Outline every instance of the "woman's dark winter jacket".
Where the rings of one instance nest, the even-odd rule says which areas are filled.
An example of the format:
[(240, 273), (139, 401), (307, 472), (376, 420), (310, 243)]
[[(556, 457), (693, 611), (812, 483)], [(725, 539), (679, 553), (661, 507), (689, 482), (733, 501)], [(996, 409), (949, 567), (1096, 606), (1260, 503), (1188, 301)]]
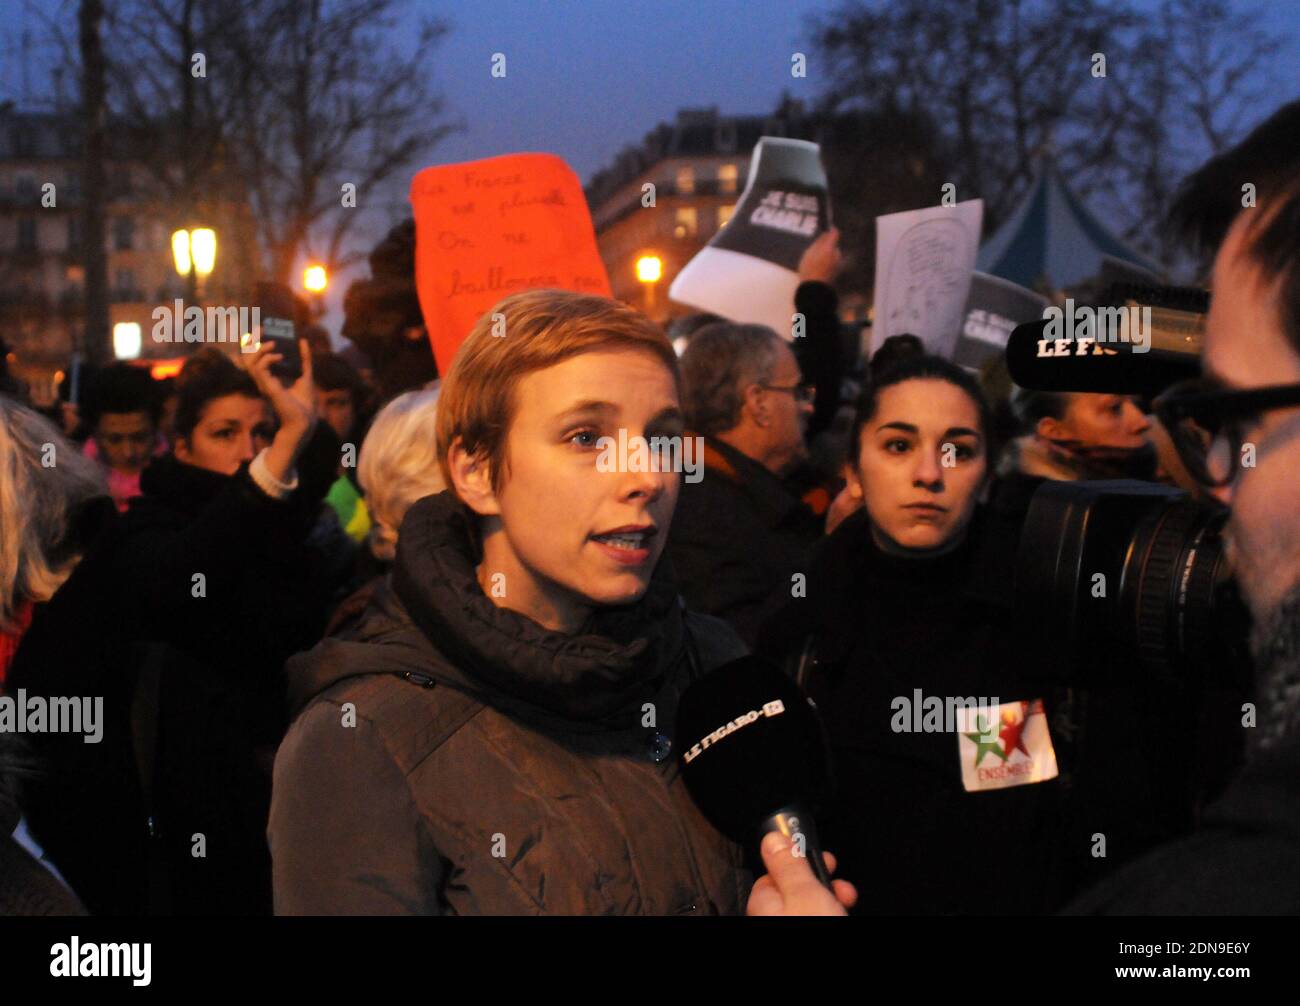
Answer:
[(93, 913), (243, 914), (270, 911), (270, 867), (264, 839), (273, 752), (287, 723), (282, 670), (287, 657), (320, 639), (331, 591), (327, 560), (306, 545), (337, 463), (337, 441), (322, 423), (298, 463), (300, 488), (285, 502), (269, 498), (243, 471), (228, 477), (165, 457), (157, 460), (142, 474), (142, 491), (114, 534), (83, 560), (67, 583), (37, 614), (16, 658), (9, 685), (39, 695), (103, 696), (105, 727), (101, 743), (85, 744), (80, 736), (33, 735), (34, 746), (47, 773), (30, 789), (27, 810), (33, 834)]
[(667, 561), (661, 562), (644, 597), (634, 605), (597, 611), (576, 635), (556, 633), (486, 598), (475, 577), (482, 551), (471, 518), (449, 492), (416, 502), (402, 524), (393, 574), (357, 625), (289, 663), (291, 704), (300, 711), (277, 755), (270, 834), (277, 914), (731, 914), (741, 912), (750, 882), (739, 852), (701, 817), (686, 793), (665, 738), (671, 737), (678, 696), (694, 675), (742, 654), (743, 646), (721, 621), (683, 612)]
[[(1119, 863), (1190, 828), (1190, 803), (1182, 791), (1192, 744), (1191, 724), (1164, 716), (1152, 693), (1126, 688), (1083, 690), (1063, 671), (1060, 659), (1017, 617), (1014, 578), (1020, 521), (982, 508), (976, 513), (962, 546), (945, 555), (924, 558), (892, 556), (875, 546), (864, 510), (847, 519), (827, 541), (809, 570), (805, 597), (788, 598), (760, 638), (758, 651), (803, 668), (806, 686), (825, 719), (838, 779), (838, 793), (826, 816), (824, 844), (842, 858), (841, 874), (859, 885), (862, 912), (991, 914), (1045, 912)], [(999, 789), (966, 791), (960, 759), (973, 755), (953, 731), (899, 732), (894, 717), (920, 697), (987, 699), (1004, 703), (1042, 699), (1059, 773), (1051, 780)]]
[[(1054, 839), (1062, 796), (1060, 779), (974, 792), (964, 790), (961, 759), (969, 757), (957, 732), (899, 732), (894, 729), (903, 698), (909, 708), (926, 697), (986, 699), (1003, 703), (1047, 698), (1043, 663), (1019, 643), (1008, 583), (1014, 552), (1014, 533), (977, 515), (962, 546), (944, 555), (922, 559), (885, 554), (873, 542), (866, 513), (861, 510), (845, 520), (828, 539), (809, 569), (805, 596), (789, 599), (768, 624), (756, 650), (804, 668), (804, 684), (826, 723), (836, 781), (836, 795), (819, 820), (825, 846), (840, 858), (839, 874), (854, 883), (860, 893), (859, 912), (887, 914), (992, 914), (1042, 912), (1057, 903)], [(902, 722), (915, 726), (911, 713)]]

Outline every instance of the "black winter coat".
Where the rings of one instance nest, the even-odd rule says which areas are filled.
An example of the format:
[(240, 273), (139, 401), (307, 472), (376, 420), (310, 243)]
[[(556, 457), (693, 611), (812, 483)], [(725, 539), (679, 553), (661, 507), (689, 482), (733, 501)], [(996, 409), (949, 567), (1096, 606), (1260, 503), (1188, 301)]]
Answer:
[(840, 858), (839, 874), (854, 883), (860, 893), (859, 912), (874, 914), (1012, 914), (1042, 912), (1059, 905), (1061, 880), (1056, 862), (1056, 831), (1063, 800), (1061, 779), (967, 793), (963, 783), (962, 760), (969, 757), (957, 732), (896, 732), (897, 700), (929, 697), (986, 699), (1003, 703), (1050, 698), (1043, 661), (1020, 645), (1008, 584), (1014, 553), (1014, 527), (996, 526), (978, 513), (961, 548), (937, 558), (900, 558), (883, 553), (872, 541), (866, 511), (857, 511), (828, 538), (809, 570), (806, 596), (790, 599), (766, 621), (756, 652), (804, 669), (803, 682), (826, 724), (838, 792), (819, 820), (825, 846)]
[[(1183, 841), (1159, 848), (1081, 896), (1070, 908), (1072, 914), (1140, 914), (1189, 915), (1300, 914), (1300, 716), (1300, 689), (1300, 596), (1292, 592), (1279, 607), (1254, 622), (1250, 648), (1255, 659), (1254, 707), (1258, 712), (1259, 722), (1236, 720), (1239, 733), (1251, 736), (1250, 758), (1216, 802), (1207, 807), (1194, 834)], [(1227, 753), (1221, 744), (1218, 753), (1221, 760)]]
[[(1149, 688), (1088, 688), (1086, 675), (1075, 680), (1018, 614), (1014, 584), (1020, 517), (978, 509), (962, 547), (942, 557), (889, 557), (874, 545), (866, 512), (850, 516), (822, 546), (808, 576), (807, 597), (788, 600), (767, 619), (756, 651), (805, 669), (806, 685), (826, 721), (840, 785), (826, 827), (825, 845), (843, 857), (842, 873), (864, 892), (859, 911), (886, 913), (1033, 914), (1057, 909), (1066, 898), (1156, 844), (1191, 829), (1190, 771), (1195, 743), (1192, 719), (1171, 715), (1180, 697)], [(924, 697), (1043, 701), (1059, 773), (1056, 779), (1008, 788), (966, 792), (955, 734), (894, 732), (895, 700), (914, 699), (918, 688)]]
[(448, 491), (416, 502), (402, 523), (394, 571), (358, 624), (289, 663), (292, 703), (300, 711), (277, 755), (270, 828), (277, 914), (645, 914), (738, 914), (751, 884), (738, 849), (713, 829), (691, 804), (668, 746), (679, 694), (695, 675), (744, 652), (723, 622), (683, 612), (667, 562), (661, 562), (646, 593), (637, 604), (598, 611), (574, 636), (550, 631), (486, 598), (475, 577), (482, 550), (470, 516)]
[(1078, 898), (1067, 910), (1068, 914), (1216, 916), (1300, 914), (1300, 741), (1296, 740), (1250, 763), (1206, 812), (1193, 836), (1162, 847), (1133, 862)]
[(270, 867), (264, 839), (273, 752), (286, 724), (283, 673), (285, 659), (320, 639), (333, 585), (321, 571), (329, 565), (306, 544), (338, 460), (337, 440), (321, 423), (299, 462), (300, 487), (287, 502), (267, 497), (243, 471), (227, 477), (167, 457), (156, 460), (142, 475), (142, 491), (114, 533), (83, 561), (49, 603), (39, 608), (11, 669), (10, 687), (41, 695), (104, 696), (104, 740), (86, 745), (79, 736), (32, 735), (46, 775), (30, 787), (26, 807), (33, 835), (94, 914), (244, 914), (270, 911)]
[(54, 915), (70, 916), (86, 914), (84, 908), (73, 894), (66, 888), (12, 836), (21, 818), (19, 802), (21, 784), (31, 776), (33, 765), (18, 734), (0, 733), (0, 917), (11, 916)]
[(706, 436), (703, 477), (697, 482), (683, 482), (669, 532), (668, 551), (683, 595), (690, 609), (725, 619), (749, 647), (758, 635), (764, 605), (775, 590), (789, 591), (794, 573), (804, 572), (813, 547), (821, 540), (824, 522), (774, 474), (727, 443)]

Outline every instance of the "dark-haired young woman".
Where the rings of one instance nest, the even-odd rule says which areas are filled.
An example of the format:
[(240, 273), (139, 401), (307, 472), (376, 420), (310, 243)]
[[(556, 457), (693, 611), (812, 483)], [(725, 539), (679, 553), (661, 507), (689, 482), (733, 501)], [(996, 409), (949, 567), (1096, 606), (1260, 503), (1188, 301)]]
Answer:
[(338, 461), (337, 441), (316, 418), (309, 355), (303, 351), (304, 376), (286, 388), (269, 371), (279, 358), (267, 345), (241, 366), (211, 348), (191, 356), (178, 379), (175, 452), (151, 463), (116, 535), (86, 559), (34, 622), (15, 659), (11, 684), (32, 694), (104, 696), (103, 740), (89, 746), (79, 737), (38, 737), (50, 774), (30, 793), (29, 814), (34, 834), (92, 913), (243, 914), (270, 911), (269, 860), (263, 835), (269, 803), (271, 757), (285, 726), (283, 664), (289, 655), (314, 643), (323, 629), (330, 584), (318, 575), (319, 560), (306, 543)]
[(758, 652), (782, 656), (797, 673), (824, 716), (839, 784), (835, 802), (825, 811), (824, 839), (860, 892), (859, 911), (892, 914), (993, 914), (1046, 912), (1058, 902), (1057, 825), (1062, 796), (1041, 655), (1025, 652), (1014, 617), (1010, 587), (1016, 534), (977, 504), (988, 474), (989, 410), (972, 378), (944, 359), (917, 355), (902, 359), (878, 372), (859, 404), (853, 427), (849, 488), (864, 504), (831, 534), (807, 575), (806, 596), (788, 599), (759, 642)]
[(809, 570), (804, 595), (787, 599), (759, 642), (758, 652), (783, 657), (823, 712), (838, 778), (838, 791), (826, 814), (824, 839), (860, 892), (859, 911), (886, 914), (1023, 914), (1053, 911), (1079, 886), (1191, 823), (1179, 816), (1181, 776), (1163, 763), (1124, 689), (1088, 697), (1107, 716), (1091, 716), (1091, 736), (1081, 736), (1077, 691), (1060, 671), (1058, 657), (1017, 616), (1013, 585), (1020, 520), (978, 503), (989, 475), (989, 410), (972, 376), (944, 359), (917, 355), (879, 369), (861, 398), (853, 427), (849, 488), (864, 504), (827, 538)]

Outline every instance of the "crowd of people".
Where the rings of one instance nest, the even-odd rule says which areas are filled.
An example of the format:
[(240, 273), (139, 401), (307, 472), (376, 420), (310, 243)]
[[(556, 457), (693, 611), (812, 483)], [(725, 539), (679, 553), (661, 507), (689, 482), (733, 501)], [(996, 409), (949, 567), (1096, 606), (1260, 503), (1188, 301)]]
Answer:
[[(978, 376), (897, 335), (864, 360), (838, 314), (836, 232), (826, 232), (805, 253), (795, 305), (808, 322), (801, 339), (712, 316), (680, 318), (669, 331), (617, 301), (550, 289), (513, 294), (482, 318), (440, 379), (397, 390), (322, 346), (303, 343), (301, 377), (279, 380), (273, 342), (242, 355), (201, 348), (168, 383), (125, 363), (91, 374), (81, 406), (41, 415), (11, 382), (0, 400), (0, 691), (9, 698), (92, 697), (103, 704), (100, 742), (69, 732), (0, 733), (0, 911), (122, 915), (361, 914), (1042, 914), (1063, 911), (1300, 909), (1300, 483), (1299, 395), (1252, 396), (1252, 389), (1300, 386), (1300, 103), (1291, 105), (1185, 182), (1179, 217), (1217, 255), (1203, 361), (1214, 386), (1185, 399), (1208, 439), (1174, 435), (1139, 397), (1010, 388), (996, 366)], [(1016, 603), (1016, 551), (1029, 502), (1045, 482), (1102, 478), (1165, 482), (1232, 507), (1228, 547), (1254, 618), (1255, 693), (1206, 704), (1204, 690), (1121, 666), (1063, 681), (1053, 651), (1022, 622)], [(777, 838), (757, 856), (720, 835), (689, 799), (671, 742), (678, 699), (696, 678), (749, 651), (787, 669), (818, 707), (836, 779), (818, 820), (841, 880), (826, 890)], [(1048, 770), (972, 783), (955, 730), (899, 729), (898, 698), (920, 695), (998, 697), (1003, 760), (1017, 749)], [(602, 444), (621, 437), (702, 444), (702, 478), (686, 479), (670, 466), (600, 465)], [(1207, 463), (1230, 437), (1259, 447), (1248, 466)], [(1259, 209), (1235, 206), (1240, 178), (1258, 185)], [(1247, 698), (1259, 708), (1251, 727), (1235, 727)], [(1202, 747), (1227, 735), (1208, 770)]]

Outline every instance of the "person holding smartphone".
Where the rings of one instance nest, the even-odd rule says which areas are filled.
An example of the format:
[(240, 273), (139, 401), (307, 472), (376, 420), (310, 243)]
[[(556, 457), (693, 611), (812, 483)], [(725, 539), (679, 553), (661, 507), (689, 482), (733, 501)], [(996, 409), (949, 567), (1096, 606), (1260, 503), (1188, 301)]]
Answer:
[(13, 662), (11, 684), (41, 696), (104, 696), (102, 741), (86, 745), (80, 735), (32, 735), (49, 772), (31, 788), (28, 811), (33, 833), (92, 913), (246, 914), (270, 911), (269, 862), (263, 836), (269, 801), (271, 756), (285, 727), (283, 663), (291, 653), (314, 644), (323, 628), (329, 598), (307, 540), (337, 462), (337, 442), (316, 419), (309, 353), (300, 379), (286, 386), (270, 374), (280, 355), (269, 345), (233, 359), (210, 347), (193, 354), (179, 374), (175, 452), (155, 460), (142, 474), (141, 490), (115, 532), (96, 548), (35, 618)]

